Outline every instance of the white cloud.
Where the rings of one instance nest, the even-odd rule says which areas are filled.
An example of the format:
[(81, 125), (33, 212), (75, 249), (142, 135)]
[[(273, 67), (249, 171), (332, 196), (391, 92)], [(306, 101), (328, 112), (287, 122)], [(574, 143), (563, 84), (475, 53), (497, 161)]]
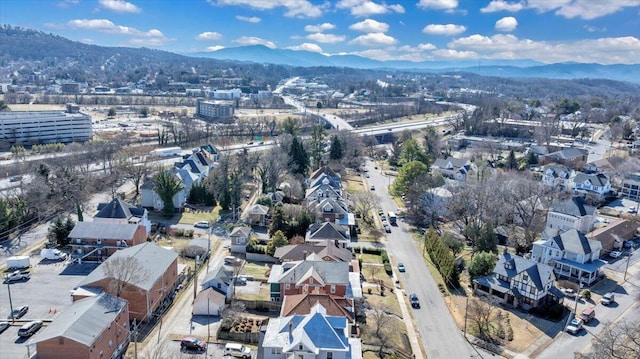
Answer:
[(214, 52), (225, 48), (226, 47), (222, 46), (216, 45), (218, 46), (210, 46), (205, 49), (205, 52)]
[(450, 49), (461, 51), (470, 51), (477, 52), (481, 57), (497, 59), (530, 59), (548, 63), (574, 61), (578, 62), (608, 64), (623, 63), (636, 63), (640, 55), (640, 39), (630, 36), (625, 37), (590, 39), (567, 42), (554, 42), (536, 41), (528, 39), (519, 39), (515, 36), (510, 34), (500, 34), (489, 37), (476, 34), (451, 41), (448, 45)]
[(420, 0), (417, 6), (423, 8), (427, 9), (442, 10), (455, 10), (458, 6), (458, 0)]
[(74, 5), (78, 4), (79, 0), (62, 0), (57, 3), (57, 6), (61, 8), (67, 8), (73, 5)]
[(196, 37), (197, 40), (204, 41), (216, 41), (221, 39), (223, 35), (217, 32), (204, 32), (199, 34)]
[(459, 51), (451, 49), (439, 49), (432, 52), (434, 56), (439, 58), (454, 59), (474, 59), (478, 58), (478, 53), (471, 51)]
[(584, 25), (583, 27), (586, 31), (591, 32), (604, 32), (607, 30), (606, 27), (604, 27), (600, 28), (588, 25)]
[(261, 18), (257, 17), (250, 17), (238, 15), (235, 18), (238, 20), (251, 23), (257, 23), (261, 22)]
[(224, 0), (206, 0), (214, 5), (223, 6), (247, 6), (259, 10), (269, 10), (281, 7), (286, 8), (285, 16), (302, 18), (306, 17), (313, 18), (318, 17), (322, 15), (322, 10), (324, 6), (313, 5), (310, 1), (306, 0)]
[(358, 17), (365, 17), (373, 15), (379, 15), (393, 12), (400, 13), (404, 13), (405, 9), (402, 5), (398, 4), (387, 5), (386, 3), (379, 3), (369, 0), (341, 0), (336, 3), (336, 8), (341, 9), (349, 9), (352, 15)]
[(483, 13), (488, 13), (504, 11), (513, 12), (517, 12), (523, 9), (524, 5), (519, 2), (513, 3), (507, 2), (503, 0), (493, 0), (485, 7), (480, 10)]
[(155, 47), (164, 45), (169, 40), (160, 30), (154, 29), (144, 32), (132, 27), (117, 25), (106, 19), (78, 19), (67, 22), (67, 27), (74, 29), (92, 30), (110, 34), (129, 36), (128, 44), (136, 46), (151, 46)]
[(383, 33), (367, 33), (369, 34), (359, 36), (349, 42), (349, 44), (364, 46), (370, 47), (381, 46), (387, 46), (395, 44), (397, 41), (396, 39)]
[(345, 41), (346, 37), (342, 35), (329, 34), (321, 33), (313, 33), (315, 34), (310, 34), (306, 36), (307, 39), (312, 40), (316, 42), (323, 43), (337, 43)]
[(253, 37), (243, 36), (233, 41), (234, 42), (238, 44), (243, 46), (258, 45), (263, 45), (269, 48), (273, 49), (277, 47), (274, 42), (257, 37)]
[(349, 29), (368, 33), (373, 32), (383, 33), (389, 31), (389, 26), (388, 24), (371, 19), (367, 19), (360, 22), (350, 25)]
[(313, 25), (306, 25), (304, 29), (307, 32), (312, 32), (316, 33), (325, 31), (335, 29), (336, 25), (329, 23), (321, 23), (323, 24)]
[(302, 44), (295, 46), (287, 47), (287, 49), (289, 49), (297, 51), (306, 51), (318, 53), (323, 53), (323, 51), (319, 45), (311, 43), (302, 43)]
[(142, 11), (139, 7), (129, 2), (122, 0), (99, 0), (99, 4), (106, 9), (117, 12), (130, 13), (138, 13)]
[(573, 18), (578, 17), (586, 20), (590, 20), (618, 12), (627, 7), (635, 7), (640, 6), (640, 0), (530, 0), (514, 2), (510, 2), (503, 0), (493, 0), (485, 7), (480, 10), (485, 13), (504, 11), (516, 12), (525, 9), (532, 9), (542, 13), (555, 10), (555, 14), (567, 18)]
[(450, 24), (431, 24), (423, 28), (422, 32), (426, 34), (437, 35), (444, 35), (448, 36), (457, 35), (462, 33), (466, 31), (466, 27), (462, 25)]
[(86, 44), (90, 44), (90, 45), (95, 43), (95, 41), (93, 39), (89, 38), (82, 38), (84, 39), (80, 39), (79, 42)]
[(510, 32), (516, 29), (518, 25), (518, 21), (513, 17), (504, 17), (500, 19), (495, 23), (495, 29), (498, 31), (506, 32)]
[(346, 53), (351, 55), (355, 55), (372, 59), (382, 61), (395, 60), (399, 58), (394, 54), (387, 50), (381, 49), (368, 49), (368, 50), (352, 52), (353, 53)]

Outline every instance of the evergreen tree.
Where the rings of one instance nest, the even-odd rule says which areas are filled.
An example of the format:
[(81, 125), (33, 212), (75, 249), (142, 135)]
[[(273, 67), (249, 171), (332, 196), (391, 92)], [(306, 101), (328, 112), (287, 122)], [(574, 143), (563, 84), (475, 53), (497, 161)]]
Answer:
[(485, 225), (480, 232), (477, 243), (475, 248), (477, 252), (488, 252), (497, 253), (497, 236), (494, 231), (495, 227), (491, 221), (488, 221)]
[(302, 142), (298, 140), (295, 136), (292, 141), (288, 155), (289, 155), (289, 160), (288, 162), (290, 171), (294, 174), (299, 174), (304, 176), (309, 166), (309, 158)]
[(153, 189), (158, 195), (163, 202), (163, 214), (166, 216), (173, 216), (174, 210), (173, 198), (182, 188), (182, 183), (169, 171), (161, 171), (153, 177)]
[(270, 235), (274, 235), (277, 231), (286, 232), (288, 227), (284, 217), (283, 209), (279, 206), (274, 207), (272, 219), (271, 224), (269, 231)]
[(283, 246), (289, 244), (289, 242), (286, 237), (282, 231), (276, 231), (272, 236), (272, 237), (266, 248), (266, 253), (271, 256), (275, 255), (275, 250), (278, 248)]
[(310, 157), (313, 163), (313, 168), (319, 168), (321, 164), (322, 158), (325, 152), (325, 139), (326, 133), (325, 129), (321, 126), (315, 126), (309, 143), (310, 149)]
[(516, 159), (515, 154), (513, 149), (511, 149), (507, 158), (507, 167), (511, 170), (516, 169), (518, 168), (518, 164)]
[(343, 158), (344, 154), (344, 147), (338, 136), (332, 136), (332, 137), (329, 156), (331, 160), (339, 160)]
[(471, 279), (490, 274), (495, 266), (496, 260), (496, 256), (494, 253), (486, 252), (481, 252), (474, 255), (470, 262), (468, 270), (471, 277)]

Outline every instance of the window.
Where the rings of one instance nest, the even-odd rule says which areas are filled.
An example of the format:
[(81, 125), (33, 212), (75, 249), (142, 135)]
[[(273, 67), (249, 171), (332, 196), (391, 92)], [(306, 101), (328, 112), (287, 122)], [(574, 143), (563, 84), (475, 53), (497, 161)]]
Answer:
[(243, 238), (237, 238), (236, 240), (236, 244), (240, 244), (238, 245), (244, 244), (244, 242), (245, 242)]
[(285, 289), (288, 290), (290, 289), (290, 283), (286, 283), (285, 285)]
[(111, 340), (110, 339), (108, 344), (110, 348), (113, 344), (113, 341)]
[(527, 282), (529, 279), (527, 275), (525, 274), (523, 274), (523, 282)]
[(336, 292), (336, 288), (335, 285), (332, 284), (330, 289), (330, 293), (332, 293), (332, 294)]
[(333, 359), (333, 355), (332, 354), (334, 353), (330, 352), (327, 352), (327, 354), (326, 358), (329, 359)]
[(274, 355), (280, 355), (282, 353), (282, 349), (280, 348), (271, 348), (271, 354)]

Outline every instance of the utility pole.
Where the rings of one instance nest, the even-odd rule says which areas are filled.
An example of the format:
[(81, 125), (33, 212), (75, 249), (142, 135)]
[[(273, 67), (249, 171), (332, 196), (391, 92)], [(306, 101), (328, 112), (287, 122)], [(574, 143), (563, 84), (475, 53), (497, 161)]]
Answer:
[(469, 296), (467, 296), (466, 299), (465, 311), (464, 320), (464, 329), (463, 331), (466, 339), (467, 321), (467, 314), (468, 306)]
[(627, 256), (627, 260), (625, 269), (623, 281), (625, 281), (626, 283), (628, 269), (630, 262), (631, 254), (630, 252)]
[(13, 323), (14, 319), (13, 310), (11, 294), (10, 287), (10, 283), (8, 280), (7, 282), (8, 296), (9, 300), (10, 310), (10, 317)]
[(199, 257), (198, 254), (195, 258), (194, 263), (194, 275), (193, 279), (194, 291), (194, 301), (195, 301), (197, 294), (197, 281)]

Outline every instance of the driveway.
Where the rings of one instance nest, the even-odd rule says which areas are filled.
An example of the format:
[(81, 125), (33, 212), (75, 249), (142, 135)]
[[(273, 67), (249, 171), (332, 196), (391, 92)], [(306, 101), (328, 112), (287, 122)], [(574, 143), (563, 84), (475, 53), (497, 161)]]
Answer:
[[(474, 356), (475, 352), (463, 337), (461, 332), (455, 324), (437, 286), (428, 269), (420, 252), (409, 231), (409, 225), (399, 218), (396, 226), (392, 227), (392, 232), (387, 235), (387, 250), (394, 257), (396, 262), (404, 263), (407, 272), (398, 274), (407, 293), (416, 293), (421, 303), (421, 308), (413, 311), (419, 337), (425, 347), (428, 358), (468, 358)], [(367, 161), (366, 165), (370, 175), (368, 179), (369, 185), (374, 185), (376, 189), (375, 193), (380, 198), (378, 205), (387, 213), (391, 211), (397, 211), (397, 206), (388, 193), (387, 187), (394, 179), (379, 172), (381, 170), (375, 170), (373, 162)]]

